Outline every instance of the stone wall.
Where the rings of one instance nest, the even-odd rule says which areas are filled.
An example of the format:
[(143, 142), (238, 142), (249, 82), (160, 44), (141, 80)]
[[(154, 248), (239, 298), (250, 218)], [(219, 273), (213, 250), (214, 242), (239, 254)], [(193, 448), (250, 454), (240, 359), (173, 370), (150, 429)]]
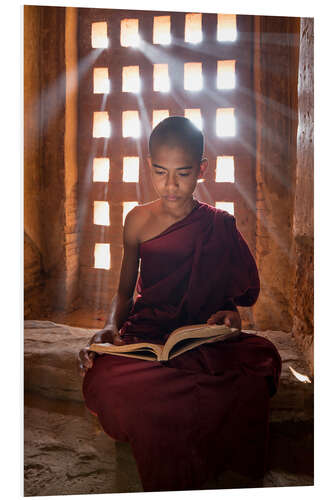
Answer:
[(65, 307), (68, 311), (72, 310), (79, 302), (79, 253), (80, 233), (78, 223), (78, 175), (77, 152), (78, 105), (78, 53), (77, 40), (78, 22), (77, 9), (67, 6), (66, 11), (65, 44), (66, 86), (65, 127), (65, 148), (64, 152), (65, 172), (65, 203), (64, 207), (65, 217), (65, 226), (64, 230), (65, 244), (66, 284), (65, 283), (66, 295)]
[(256, 18), (255, 42), (254, 86), (256, 105), (256, 125), (257, 135), (256, 158), (257, 194), (256, 208), (257, 212), (256, 255), (261, 281), (261, 293), (254, 311), (256, 328), (291, 331), (293, 325), (291, 300), (294, 289), (292, 275), (293, 266), (292, 243), (293, 236), (292, 229), (294, 191), (296, 164), (298, 51), (299, 35), (299, 18), (265, 17)]
[(24, 11), (24, 134), (24, 311), (25, 317), (38, 317), (41, 307), (45, 285), (45, 279), (42, 255), (43, 251), (43, 240), (41, 224), (42, 209), (41, 204), (42, 181), (41, 162), (42, 154), (41, 150), (40, 131), (41, 125), (39, 96), (40, 98), (40, 36), (41, 12), (39, 8), (25, 6)]
[(76, 263), (78, 259), (77, 242), (77, 215), (76, 192), (77, 179), (75, 130), (76, 124), (75, 79), (71, 78), (75, 55), (73, 41), (76, 40), (75, 9), (69, 12), (65, 8), (51, 7), (24, 6), (24, 37), (25, 41), (24, 64), (24, 210), (25, 252), (25, 318), (42, 317), (47, 309), (55, 310), (73, 307), (77, 291), (78, 267)]
[(314, 292), (314, 261), (313, 257), (314, 235), (313, 196), (314, 176), (314, 156), (313, 141), (314, 119), (313, 103), (314, 73), (313, 57), (314, 43), (313, 18), (303, 18), (300, 25), (299, 82), (298, 86), (299, 98), (299, 124), (297, 140), (296, 184), (293, 226), (295, 265), (294, 284), (292, 305), (293, 309), (293, 326), (292, 333), (313, 370), (313, 332)]

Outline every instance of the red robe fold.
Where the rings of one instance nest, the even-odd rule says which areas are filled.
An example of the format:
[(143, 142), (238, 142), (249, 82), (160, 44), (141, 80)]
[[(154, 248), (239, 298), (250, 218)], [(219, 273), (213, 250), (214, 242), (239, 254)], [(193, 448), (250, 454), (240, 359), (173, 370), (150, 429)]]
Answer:
[(235, 309), (235, 305), (250, 306), (254, 304), (258, 296), (260, 287), (256, 264), (246, 243), (236, 228), (235, 218), (227, 213), (200, 202), (186, 218), (170, 227), (158, 236), (143, 243), (140, 248), (141, 269), (138, 287), (139, 296), (128, 319), (121, 332), (126, 340), (133, 341), (133, 335), (139, 340), (148, 338), (163, 343), (172, 330), (185, 324), (205, 323), (210, 316), (218, 310)]
[[(217, 343), (200, 346), (165, 363), (138, 360), (107, 355), (98, 356), (84, 378), (83, 391), (87, 407), (97, 415), (106, 433), (116, 439), (130, 441), (145, 491), (198, 489), (227, 467), (256, 478), (262, 476), (265, 470), (268, 432), (269, 397), (276, 392), (281, 368), (280, 356), (271, 342), (258, 336), (242, 333), (239, 338)], [(173, 329), (185, 324), (206, 322), (210, 315), (220, 310), (253, 305), (258, 296), (260, 287), (256, 264), (246, 243), (236, 228), (234, 216), (199, 202), (190, 214), (156, 237), (140, 245), (141, 264), (138, 288), (139, 294), (127, 321), (121, 329), (121, 335), (129, 342), (147, 340), (162, 344)]]

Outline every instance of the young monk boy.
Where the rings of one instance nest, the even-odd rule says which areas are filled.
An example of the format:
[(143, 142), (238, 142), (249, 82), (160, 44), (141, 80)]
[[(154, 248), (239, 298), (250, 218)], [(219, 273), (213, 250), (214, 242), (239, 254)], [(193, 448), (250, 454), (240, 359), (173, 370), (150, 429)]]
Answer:
[[(274, 346), (266, 339), (242, 332), (237, 338), (200, 346), (164, 363), (107, 355), (96, 355), (83, 348), (79, 355), (80, 366), (84, 375), (83, 392), (87, 407), (97, 416), (106, 433), (115, 439), (130, 442), (145, 491), (199, 489), (224, 470), (229, 469), (256, 478), (264, 475), (267, 444), (269, 399), (276, 391), (282, 362)], [(158, 200), (136, 207), (127, 215), (124, 227), (124, 253), (118, 290), (112, 301), (109, 317), (103, 329), (92, 337), (90, 343), (107, 342), (116, 344), (146, 341), (164, 343), (173, 329), (187, 324), (208, 323), (224, 323), (232, 327), (242, 328), (237, 306), (252, 306), (257, 299), (260, 287), (256, 264), (245, 241), (237, 230), (234, 217), (225, 212), (198, 201), (192, 196), (198, 180), (203, 176), (208, 164), (203, 157), (204, 142), (202, 133), (186, 118), (174, 116), (163, 120), (152, 132), (149, 143), (149, 165)], [(137, 299), (132, 301), (140, 263)]]

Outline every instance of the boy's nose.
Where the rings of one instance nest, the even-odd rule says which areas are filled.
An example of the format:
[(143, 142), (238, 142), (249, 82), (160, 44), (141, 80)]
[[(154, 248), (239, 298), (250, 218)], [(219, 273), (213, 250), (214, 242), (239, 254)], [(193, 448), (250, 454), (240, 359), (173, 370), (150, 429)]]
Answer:
[(167, 175), (169, 176), (166, 176), (166, 187), (176, 187), (178, 186), (178, 182), (176, 176), (171, 175)]

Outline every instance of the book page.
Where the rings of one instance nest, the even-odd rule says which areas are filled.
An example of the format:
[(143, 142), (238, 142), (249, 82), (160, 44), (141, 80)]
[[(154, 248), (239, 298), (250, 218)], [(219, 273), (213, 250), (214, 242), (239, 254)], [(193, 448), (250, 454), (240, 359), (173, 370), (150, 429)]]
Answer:
[(133, 356), (136, 354), (139, 355), (147, 355), (151, 359), (157, 358), (162, 351), (162, 346), (155, 344), (147, 343), (143, 343), (139, 343), (123, 345), (116, 345), (108, 343), (99, 343), (91, 344), (90, 350), (98, 353), (113, 354), (121, 355), (130, 354)]
[(130, 353), (118, 353), (115, 352), (111, 353), (106, 353), (111, 355), (127, 357), (136, 359), (140, 359), (148, 361), (158, 361), (158, 359), (155, 352), (149, 351), (145, 351), (143, 350), (141, 354), (141, 351), (134, 351)]
[[(220, 341), (223, 341), (227, 339), (238, 335), (239, 331), (225, 333), (221, 335), (217, 335), (210, 338), (205, 337), (194, 339), (192, 338), (184, 339), (179, 342), (172, 347), (168, 354), (168, 358), (170, 359), (196, 347), (203, 344), (212, 343)], [(164, 360), (164, 356), (162, 359)]]
[(234, 332), (239, 330), (225, 326), (227, 325), (219, 325), (197, 324), (195, 325), (187, 325), (184, 327), (179, 328), (173, 332), (171, 334), (165, 344), (163, 351), (163, 359), (166, 359), (169, 351), (179, 342), (185, 339), (198, 339), (202, 338), (207, 339), (211, 337), (215, 337), (218, 335), (227, 335)]

